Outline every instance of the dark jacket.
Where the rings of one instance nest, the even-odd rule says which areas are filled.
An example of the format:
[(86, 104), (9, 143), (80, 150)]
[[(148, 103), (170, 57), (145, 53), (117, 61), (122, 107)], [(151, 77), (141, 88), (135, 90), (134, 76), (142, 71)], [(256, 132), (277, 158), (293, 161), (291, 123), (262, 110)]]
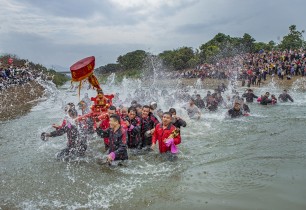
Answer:
[(228, 113), (231, 118), (235, 118), (243, 116), (243, 114), (241, 110), (238, 111), (233, 108), (229, 110), (228, 109)]
[(135, 118), (131, 120), (127, 117), (126, 120), (128, 120), (130, 124), (127, 129), (127, 144), (128, 148), (136, 148), (140, 149), (141, 147), (141, 139), (140, 135), (141, 127), (141, 120), (137, 115)]
[(241, 96), (246, 98), (246, 102), (253, 102), (253, 98), (259, 98), (255, 95), (253, 94), (255, 93), (247, 92), (249, 93), (245, 93)]
[(124, 160), (128, 159), (127, 148), (127, 144), (126, 146), (127, 140), (127, 135), (126, 130), (124, 130), (120, 125), (120, 128), (115, 132), (114, 133), (113, 129), (109, 128), (105, 130), (102, 130), (100, 127), (96, 130), (98, 135), (103, 138), (108, 137), (109, 141), (109, 154), (112, 152), (116, 153), (115, 154), (115, 160)]
[(194, 103), (197, 107), (201, 109), (205, 108), (205, 104), (203, 99), (195, 99)]
[(288, 98), (292, 103), (294, 101), (290, 95), (286, 93), (282, 93), (284, 94), (280, 94), (278, 98), (279, 99), (283, 102), (288, 102)]
[(159, 122), (157, 118), (156, 118), (151, 112), (147, 118), (141, 118), (141, 134), (140, 132), (142, 143), (142, 147), (153, 144), (152, 143), (152, 136), (145, 136), (146, 131), (153, 129)]
[(180, 129), (181, 125), (183, 127), (186, 127), (187, 124), (185, 120), (184, 122), (184, 120), (180, 118), (176, 120), (173, 124), (175, 127)]
[(273, 102), (272, 101), (272, 100), (267, 97), (268, 96), (263, 96), (261, 99), (260, 105), (261, 104), (262, 105), (266, 105)]
[(218, 102), (214, 97), (210, 96), (207, 100), (207, 107), (209, 110), (210, 111), (216, 111), (218, 108)]
[(68, 138), (67, 147), (70, 148), (75, 148), (77, 147), (78, 139), (79, 135), (77, 127), (74, 125), (69, 124), (71, 123), (66, 122), (66, 124), (58, 129), (50, 133), (50, 136), (53, 137), (60, 136), (66, 133), (67, 133), (67, 140)]
[(243, 108), (244, 112), (250, 113), (250, 109), (248, 105), (247, 104), (243, 104)]

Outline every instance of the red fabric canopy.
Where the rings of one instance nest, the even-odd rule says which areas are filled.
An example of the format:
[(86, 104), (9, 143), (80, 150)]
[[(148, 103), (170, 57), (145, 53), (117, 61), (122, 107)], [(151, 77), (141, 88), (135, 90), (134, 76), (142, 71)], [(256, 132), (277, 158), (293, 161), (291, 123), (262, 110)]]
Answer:
[(93, 73), (95, 65), (95, 58), (94, 56), (90, 56), (90, 57), (85, 58), (77, 62), (70, 67), (71, 74), (72, 76), (72, 80), (75, 81), (80, 81), (87, 78), (88, 77)]

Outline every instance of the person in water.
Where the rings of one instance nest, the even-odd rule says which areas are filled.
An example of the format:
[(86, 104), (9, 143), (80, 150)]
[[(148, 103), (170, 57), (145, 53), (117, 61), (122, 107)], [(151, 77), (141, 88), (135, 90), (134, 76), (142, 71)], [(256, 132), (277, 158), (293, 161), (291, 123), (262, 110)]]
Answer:
[(83, 156), (87, 148), (87, 143), (81, 140), (85, 140), (80, 136), (79, 130), (78, 132), (78, 126), (76, 122), (76, 118), (78, 117), (77, 111), (74, 109), (69, 108), (68, 113), (68, 118), (67, 116), (65, 125), (49, 133), (44, 133), (44, 137), (55, 137), (60, 136), (66, 133), (67, 135), (68, 142), (67, 143), (67, 147), (62, 150), (58, 153), (57, 158), (59, 159), (72, 156), (74, 155), (78, 155)]
[(160, 118), (157, 112), (158, 111), (157, 106), (158, 106), (156, 102), (151, 102), (150, 105), (150, 113), (154, 115), (154, 118), (155, 116), (158, 120), (159, 122), (160, 120)]
[(141, 149), (141, 139), (140, 135), (141, 127), (141, 119), (137, 116), (136, 112), (137, 113), (136, 109), (134, 107), (130, 107), (128, 110), (128, 115), (124, 120), (126, 121), (127, 129), (127, 145), (129, 149)]
[(180, 129), (182, 127), (186, 127), (187, 125), (186, 121), (185, 121), (181, 118), (176, 115), (176, 109), (174, 108), (170, 108), (169, 110), (169, 114), (170, 112), (172, 116), (172, 123), (176, 128)]
[(172, 116), (170, 112), (164, 112), (163, 115), (162, 122), (156, 125), (152, 137), (152, 145), (151, 147), (154, 151), (155, 147), (157, 141), (159, 145), (159, 152), (162, 153), (170, 152), (173, 153), (177, 153), (177, 150), (175, 145), (177, 145), (181, 143), (181, 138), (179, 133), (174, 134), (176, 130), (176, 127), (171, 123), (172, 121)]
[(83, 115), (88, 114), (90, 110), (88, 105), (85, 101), (81, 100), (78, 104), (78, 108), (81, 110), (82, 114)]
[(75, 107), (74, 103), (71, 102), (67, 104), (64, 109), (65, 115), (64, 119), (63, 120), (61, 125), (56, 124), (52, 124), (52, 127), (56, 129), (59, 129), (65, 126), (66, 124), (66, 118), (70, 116), (68, 116), (68, 111), (71, 109), (75, 109)]
[(188, 116), (191, 118), (189, 119), (195, 119), (199, 120), (201, 116), (201, 112), (199, 108), (195, 105), (194, 100), (195, 99), (191, 99), (190, 98), (189, 103), (186, 108)]
[(242, 97), (246, 98), (246, 102), (251, 103), (252, 103), (254, 98), (259, 98), (253, 93), (252, 89), (248, 89), (242, 96)]
[[(107, 111), (107, 117), (102, 119), (102, 120), (97, 123), (97, 127), (98, 127), (103, 130), (105, 130), (109, 128), (110, 126), (110, 120), (109, 116), (114, 115), (112, 114), (116, 114), (116, 107), (114, 106), (110, 106)], [(103, 137), (105, 150), (106, 152), (109, 148), (109, 141), (108, 137)]]
[(228, 114), (231, 118), (235, 118), (243, 116), (243, 113), (241, 107), (241, 103), (237, 100), (236, 102), (235, 100), (234, 106), (233, 108), (228, 110)]
[(92, 102), (91, 101), (91, 100), (88, 95), (88, 93), (85, 93), (84, 98), (83, 96), (82, 101), (84, 101), (87, 105), (88, 109), (90, 107)]
[(121, 127), (121, 122), (120, 116), (116, 114), (112, 114), (109, 118), (109, 123), (110, 125), (108, 129), (104, 130), (99, 127), (96, 129), (98, 135), (103, 138), (108, 138), (109, 140), (109, 150), (107, 158), (107, 162), (110, 163), (113, 161), (120, 160), (126, 160), (128, 159), (127, 146), (127, 135), (126, 130)]
[(194, 101), (195, 105), (200, 109), (201, 109), (205, 108), (205, 104), (203, 99), (201, 98), (200, 94), (196, 94), (196, 99)]
[(273, 102), (271, 101), (273, 100), (269, 99), (270, 93), (268, 92), (266, 92), (264, 96), (261, 97), (260, 104), (263, 105), (271, 104)]
[(146, 150), (150, 150), (152, 142), (152, 133), (154, 132), (155, 124), (156, 126), (159, 122), (157, 118), (150, 112), (150, 106), (146, 105), (144, 105), (142, 109), (141, 124), (141, 137), (142, 145), (141, 147)]
[(274, 105), (277, 103), (277, 99), (275, 95), (273, 93), (271, 96), (271, 104)]
[(207, 109), (210, 111), (216, 111), (218, 108), (217, 93), (214, 93), (208, 97), (207, 104)]
[(87, 104), (82, 99), (78, 104), (79, 109), (81, 110), (82, 114), (81, 116), (78, 116), (78, 121), (80, 125), (83, 134), (84, 133), (89, 134), (93, 134), (95, 132), (94, 129), (94, 119), (90, 117), (83, 117), (83, 115), (85, 115), (89, 113), (89, 108)]
[(250, 113), (250, 109), (248, 105), (244, 102), (244, 98), (241, 98), (241, 102), (240, 103), (242, 106), (243, 114), (248, 115)]
[(294, 101), (291, 96), (287, 93), (287, 90), (283, 90), (283, 93), (279, 95), (278, 99), (282, 102), (288, 102), (289, 99), (291, 102), (295, 102)]

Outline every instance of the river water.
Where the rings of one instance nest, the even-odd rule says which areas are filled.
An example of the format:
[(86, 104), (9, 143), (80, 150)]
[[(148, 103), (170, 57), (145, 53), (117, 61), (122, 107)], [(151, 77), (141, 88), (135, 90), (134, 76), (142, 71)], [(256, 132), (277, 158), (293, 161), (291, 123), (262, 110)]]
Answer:
[[(61, 136), (45, 142), (40, 140), (40, 132), (51, 131), (51, 124), (60, 122), (63, 116), (63, 103), (78, 101), (78, 96), (64, 88), (59, 90), (47, 83), (48, 92), (46, 99), (33, 108), (26, 116), (0, 123), (0, 174), (1, 180), (0, 209), (165, 209), (276, 209), (280, 210), (297, 209), (306, 210), (306, 93), (293, 88), (288, 91), (294, 99), (295, 103), (280, 104), (273, 106), (261, 106), (255, 103), (250, 105), (251, 116), (233, 120), (225, 117), (227, 109), (219, 109), (215, 114), (204, 111), (201, 121), (187, 120), (188, 126), (182, 129), (182, 142), (179, 146), (180, 151), (177, 162), (167, 162), (155, 151), (148, 155), (132, 156), (124, 166), (111, 168), (96, 164), (96, 158), (102, 156), (103, 141), (96, 136), (90, 141), (86, 157), (65, 162), (56, 160), (56, 153), (66, 146), (66, 136)], [(118, 92), (124, 96), (135, 85), (141, 85), (140, 81), (136, 82), (124, 80), (124, 84), (116, 87), (112, 84), (104, 85), (105, 92)], [(268, 91), (277, 95), (283, 91), (273, 83), (263, 88), (253, 90), (258, 95)], [(176, 104), (179, 115), (187, 119), (185, 112)], [(86, 92), (93, 97), (96, 92), (83, 90), (82, 95)], [(202, 96), (208, 91), (203, 89), (199, 91)], [(242, 93), (243, 89), (237, 89)]]

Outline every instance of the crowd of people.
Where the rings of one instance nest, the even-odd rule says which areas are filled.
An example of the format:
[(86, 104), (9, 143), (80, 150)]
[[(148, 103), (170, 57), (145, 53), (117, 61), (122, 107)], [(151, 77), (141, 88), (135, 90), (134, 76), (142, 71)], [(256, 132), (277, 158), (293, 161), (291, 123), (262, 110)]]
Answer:
[(15, 66), (11, 65), (13, 66), (1, 67), (0, 68), (0, 91), (7, 89), (10, 87), (15, 86), (20, 86), (25, 84), (29, 82), (30, 81), (37, 79), (36, 78), (41, 76), (42, 74), (32, 70), (29, 68), (25, 66)]
[[(173, 108), (166, 112), (156, 114), (157, 104), (153, 102), (149, 105), (140, 105), (137, 101), (133, 100), (129, 108), (123, 106), (117, 107), (111, 104), (109, 95), (104, 95), (102, 91), (99, 91), (97, 97), (89, 98), (87, 94), (80, 102), (78, 106), (82, 114), (78, 116), (76, 106), (72, 103), (68, 103), (65, 108), (66, 115), (61, 125), (52, 125), (56, 129), (49, 133), (42, 133), (42, 139), (45, 140), (49, 137), (54, 137), (62, 135), (66, 132), (68, 137), (67, 147), (57, 154), (59, 159), (74, 156), (83, 156), (87, 148), (87, 144), (88, 138), (94, 133), (103, 138), (104, 144), (104, 151), (108, 151), (106, 162), (110, 164), (112, 161), (128, 159), (127, 149), (134, 151), (138, 154), (153, 151), (157, 142), (158, 142), (160, 154), (170, 152), (169, 158), (175, 158), (174, 154), (178, 152), (176, 145), (181, 142), (180, 132), (178, 129), (186, 126), (186, 122), (182, 119), (176, 116), (176, 110)], [(90, 110), (100, 110), (99, 115), (94, 117)], [(88, 106), (92, 106), (89, 111)]]
[[(185, 110), (191, 121), (202, 119), (202, 111), (215, 112), (219, 109), (227, 109), (227, 116), (230, 118), (249, 116), (251, 111), (248, 104), (253, 103), (255, 98), (260, 105), (276, 104), (278, 100), (282, 102), (293, 101), (292, 97), (288, 94), (286, 90), (277, 98), (268, 92), (259, 97), (249, 88), (240, 96), (238, 91), (234, 90), (231, 95), (222, 96), (227, 89), (226, 85), (220, 84), (213, 92), (209, 91), (203, 98), (196, 90), (191, 95), (189, 90), (180, 89), (170, 94), (167, 90), (163, 90), (159, 91), (153, 88), (147, 91), (136, 89), (133, 95), (130, 93), (124, 101), (120, 100), (119, 93), (112, 95), (104, 95), (103, 91), (99, 90), (97, 96), (89, 98), (87, 93), (77, 106), (71, 103), (67, 104), (65, 111), (66, 115), (61, 125), (52, 125), (56, 129), (49, 133), (42, 133), (42, 139), (45, 140), (49, 137), (55, 137), (67, 133), (68, 142), (67, 147), (58, 154), (58, 158), (61, 159), (72, 155), (83, 156), (87, 148), (87, 143), (92, 134), (96, 134), (103, 139), (104, 145), (104, 151), (107, 152), (107, 157), (104, 163), (110, 164), (114, 161), (128, 159), (129, 154), (145, 154), (153, 151), (158, 143), (160, 153), (165, 153), (170, 160), (176, 159), (178, 150), (177, 145), (181, 143), (181, 138), (180, 133), (182, 128), (187, 126), (186, 120), (177, 115), (177, 110), (173, 107), (173, 103), (178, 104), (185, 104), (181, 108)], [(155, 98), (158, 99), (162, 98), (169, 109), (161, 110), (156, 102), (151, 100)], [(172, 103), (167, 105), (168, 99), (171, 99)], [(81, 112), (78, 116), (77, 107)]]
[(169, 77), (174, 78), (200, 78), (203, 80), (207, 78), (218, 79), (230, 79), (236, 78), (242, 82), (242, 86), (260, 86), (262, 80), (266, 80), (268, 76), (276, 76), (280, 79), (290, 79), (295, 76), (299, 76), (304, 77), (306, 73), (306, 50), (295, 50), (275, 51), (267, 52), (261, 51), (258, 53), (248, 53), (222, 59), (218, 60), (215, 64), (203, 64), (199, 65), (194, 69), (190, 69), (170, 74)]

